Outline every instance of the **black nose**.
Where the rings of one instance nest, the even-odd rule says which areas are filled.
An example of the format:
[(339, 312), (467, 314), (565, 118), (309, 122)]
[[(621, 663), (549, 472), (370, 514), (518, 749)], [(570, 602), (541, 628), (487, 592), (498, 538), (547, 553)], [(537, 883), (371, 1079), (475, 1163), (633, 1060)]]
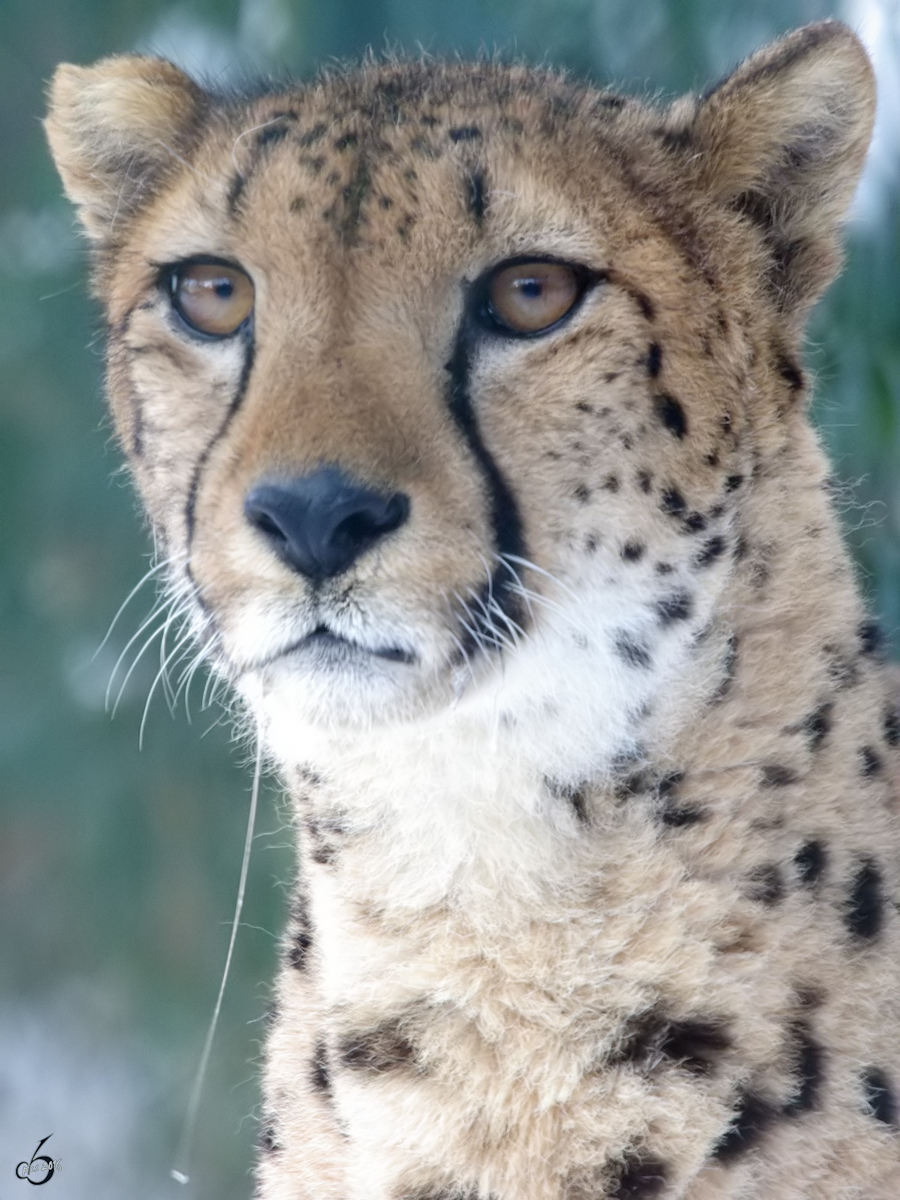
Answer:
[(294, 570), (315, 582), (340, 575), (381, 538), (400, 527), (407, 519), (410, 508), (409, 498), (401, 492), (386, 495), (362, 486), (337, 467), (325, 466), (305, 475), (281, 482), (259, 484), (250, 491), (244, 502), (244, 512), (251, 525), (263, 534), (278, 557)]

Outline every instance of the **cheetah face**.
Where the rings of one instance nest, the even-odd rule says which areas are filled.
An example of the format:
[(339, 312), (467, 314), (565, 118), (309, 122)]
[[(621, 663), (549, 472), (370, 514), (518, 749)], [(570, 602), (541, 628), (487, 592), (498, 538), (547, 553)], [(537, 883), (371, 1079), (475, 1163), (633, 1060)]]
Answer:
[[(179, 595), (209, 658), (252, 700), (324, 726), (418, 719), (457, 706), (486, 705), (501, 717), (565, 706), (568, 719), (615, 731), (611, 745), (696, 656), (720, 654), (714, 618), (735, 542), (735, 508), (755, 454), (752, 430), (776, 418), (751, 409), (798, 314), (825, 280), (807, 278), (786, 312), (759, 302), (763, 236), (734, 197), (752, 182), (750, 166), (732, 161), (735, 140), (748, 140), (738, 95), (660, 112), (519, 68), (392, 64), (249, 102), (217, 103), (166, 63), (117, 58), (86, 73), (71, 68), (48, 132), (98, 248), (99, 275), (110, 316), (110, 391), (117, 424)], [(784, 150), (790, 116), (766, 142)], [(122, 178), (123, 139), (133, 148), (133, 165)], [(72, 130), (93, 121), (94, 142)]]

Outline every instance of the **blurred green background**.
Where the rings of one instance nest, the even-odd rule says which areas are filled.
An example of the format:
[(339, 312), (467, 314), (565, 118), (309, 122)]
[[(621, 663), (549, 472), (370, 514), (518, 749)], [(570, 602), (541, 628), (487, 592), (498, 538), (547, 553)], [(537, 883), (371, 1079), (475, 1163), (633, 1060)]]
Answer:
[(1, 0), (0, 17), (0, 716), (0, 920), (4, 962), (0, 1000), (0, 1196), (17, 1196), (14, 1168), (50, 1132), (45, 1150), (63, 1162), (48, 1194), (56, 1200), (137, 1200), (176, 1195), (224, 1200), (249, 1196), (259, 1044), (291, 860), (275, 789), (265, 788), (244, 919), (199, 1123), (190, 1185), (181, 1188), (167, 1177), (222, 967), (237, 886), (251, 775), (215, 708), (199, 712), (202, 683), (194, 689), (191, 724), (181, 704), (173, 721), (160, 694), (152, 698), (140, 751), (139, 729), (159, 658), (155, 643), (133, 671), (112, 721), (103, 702), (112, 667), (152, 607), (152, 583), (132, 601), (97, 654), (115, 611), (148, 567), (149, 546), (103, 412), (101, 323), (85, 287), (85, 253), (45, 150), (40, 125), (45, 84), (58, 60), (86, 63), (116, 50), (154, 51), (217, 83), (268, 71), (306, 75), (328, 57), (355, 58), (368, 46), (473, 54), (484, 48), (569, 67), (580, 75), (665, 94), (701, 87), (765, 40), (803, 22), (838, 15), (863, 32), (877, 58), (882, 104), (878, 140), (850, 225), (848, 269), (813, 319), (808, 360), (818, 377), (816, 416), (841, 477), (855, 486), (845, 517), (866, 587), (896, 650), (900, 625), (900, 278), (897, 169), (900, 164), (900, 13), (896, 0), (860, 0), (851, 6), (817, 0), (384, 0), (77, 0)]

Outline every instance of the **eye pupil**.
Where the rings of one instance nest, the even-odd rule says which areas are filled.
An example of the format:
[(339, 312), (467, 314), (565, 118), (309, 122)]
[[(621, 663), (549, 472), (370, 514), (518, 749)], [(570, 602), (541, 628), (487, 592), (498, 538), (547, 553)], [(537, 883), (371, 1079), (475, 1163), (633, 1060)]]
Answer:
[(513, 264), (499, 269), (489, 278), (487, 288), (487, 315), (494, 327), (511, 334), (532, 335), (548, 331), (566, 316), (573, 309), (586, 289), (586, 272), (576, 266), (557, 262), (533, 261)]
[(254, 304), (254, 286), (248, 275), (240, 268), (222, 263), (193, 261), (185, 263), (173, 269), (170, 279), (170, 293), (174, 309), (191, 330), (213, 337), (220, 338), (231, 336), (241, 328), (252, 313)]

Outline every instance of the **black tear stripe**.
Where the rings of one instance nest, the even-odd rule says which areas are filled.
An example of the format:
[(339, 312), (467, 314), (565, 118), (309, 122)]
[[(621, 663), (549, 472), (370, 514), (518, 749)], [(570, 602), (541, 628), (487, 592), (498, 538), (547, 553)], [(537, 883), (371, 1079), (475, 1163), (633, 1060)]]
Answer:
[(195, 526), (195, 511), (202, 473), (215, 447), (225, 434), (232, 420), (240, 408), (246, 394), (254, 362), (255, 346), (252, 335), (248, 334), (244, 336), (244, 362), (238, 386), (225, 415), (219, 427), (198, 458), (190, 484), (185, 512), (186, 546), (188, 562), (190, 559), (190, 550), (193, 539)]
[(486, 644), (499, 649), (508, 633), (504, 615), (514, 627), (525, 629), (528, 614), (516, 590), (516, 572), (507, 560), (511, 558), (527, 558), (521, 516), (514, 494), (484, 442), (472, 406), (468, 387), (471, 362), (471, 334), (465, 316), (451, 358), (446, 367), (450, 377), (447, 400), (449, 411), (484, 476), (490, 498), (490, 516), (495, 554), (500, 560), (484, 585), (483, 598), (491, 601), (499, 610), (492, 619), (490, 604), (476, 605), (468, 609), (473, 631), (463, 630), (463, 645), (467, 653), (476, 651)]

